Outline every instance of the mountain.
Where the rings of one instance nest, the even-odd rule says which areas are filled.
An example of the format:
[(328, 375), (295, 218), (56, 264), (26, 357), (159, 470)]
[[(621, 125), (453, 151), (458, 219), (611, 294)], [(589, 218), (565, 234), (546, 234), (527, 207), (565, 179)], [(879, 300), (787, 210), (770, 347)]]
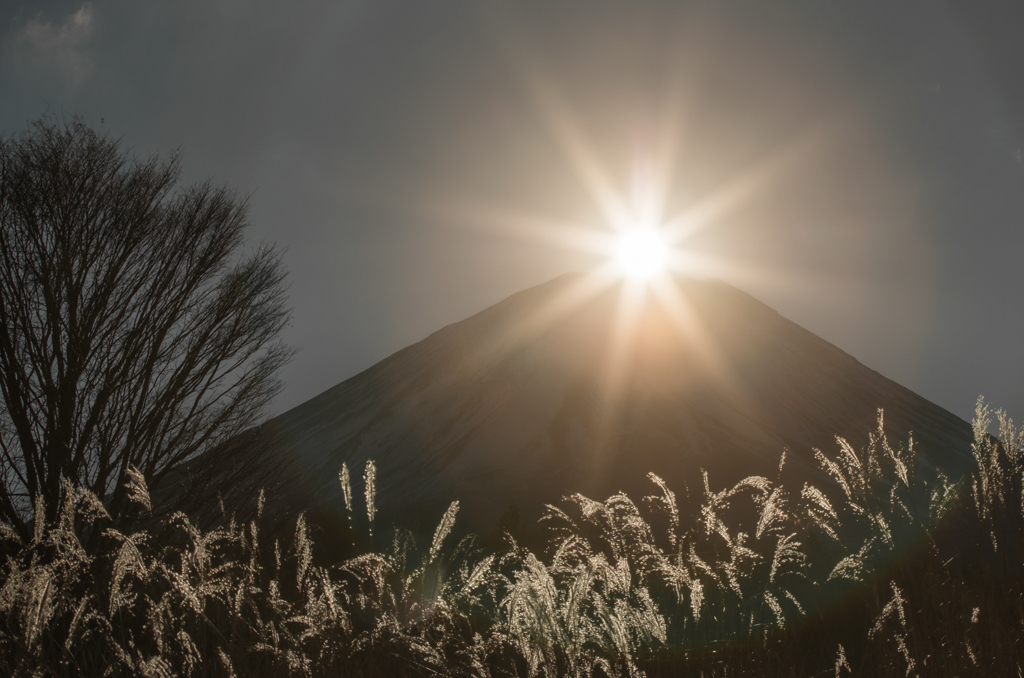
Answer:
[(713, 489), (755, 473), (775, 477), (783, 449), (787, 449), (786, 472), (824, 481), (813, 459), (814, 447), (833, 457), (838, 434), (861, 446), (876, 427), (877, 410), (883, 407), (885, 428), (892, 440), (906, 441), (910, 431), (925, 469), (955, 475), (969, 468), (971, 425), (880, 374), (746, 294), (720, 281), (677, 280), (669, 285), (676, 303), (662, 303), (651, 293), (629, 306), (620, 283), (588, 295), (596, 279), (582, 274), (568, 274), (516, 294), (467, 319), (448, 326), (265, 424), (260, 432), (271, 449), (261, 463), (273, 466), (291, 510), (343, 505), (337, 473), (344, 461), (356, 481), (368, 459), (377, 463), (378, 505), (386, 512), (409, 517), (426, 508), (432, 521), (453, 498), (463, 502), (460, 520), (484, 530), (512, 503), (533, 510), (575, 491), (600, 500), (621, 489), (636, 497), (650, 488), (645, 474), (655, 472), (675, 489), (702, 487), (701, 468), (708, 472)]

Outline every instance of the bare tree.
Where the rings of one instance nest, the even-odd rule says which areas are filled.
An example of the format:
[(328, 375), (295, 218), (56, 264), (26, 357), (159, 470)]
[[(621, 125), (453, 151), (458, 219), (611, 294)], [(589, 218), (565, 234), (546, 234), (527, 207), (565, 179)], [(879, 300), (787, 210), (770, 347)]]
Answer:
[(224, 444), (257, 422), (262, 409), (280, 389), (277, 371), (294, 353), (278, 339), (289, 319), (280, 253), (265, 245), (246, 256), (242, 250), (247, 204), (234, 193), (207, 183), (178, 189), (180, 161), (177, 152), (167, 161), (133, 158), (116, 140), (93, 131), (78, 119), (61, 122), (45, 117), (20, 134), (0, 139), (0, 479), (0, 518), (26, 536), (30, 534), (36, 497), (44, 500), (48, 519), (54, 519), (67, 483), (91, 489), (116, 513), (125, 506), (127, 473), (134, 466), (153, 490), (184, 462), (199, 456), (222, 461), (224, 469), (241, 460), (224, 459), (245, 449)]

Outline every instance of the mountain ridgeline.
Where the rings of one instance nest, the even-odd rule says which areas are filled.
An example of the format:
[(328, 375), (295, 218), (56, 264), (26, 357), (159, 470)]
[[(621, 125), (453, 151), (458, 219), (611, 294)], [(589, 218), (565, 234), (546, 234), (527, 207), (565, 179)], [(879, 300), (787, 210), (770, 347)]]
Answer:
[(343, 499), (337, 473), (344, 462), (356, 477), (369, 459), (377, 465), (377, 504), (383, 516), (425, 516), (428, 524), (455, 498), (461, 501), (460, 523), (486, 531), (513, 502), (534, 517), (545, 504), (577, 492), (599, 500), (621, 490), (637, 498), (651, 488), (646, 474), (653, 472), (678, 492), (704, 492), (705, 470), (712, 489), (721, 489), (751, 474), (831, 485), (814, 458), (815, 448), (834, 458), (839, 435), (856, 447), (867, 444), (881, 408), (888, 439), (906, 444), (911, 433), (923, 474), (957, 477), (970, 468), (972, 433), (970, 424), (890, 380), (746, 294), (720, 281), (676, 280), (673, 284), (679, 304), (664, 304), (649, 293), (640, 304), (624, 305), (621, 284), (566, 304), (593, 279), (581, 274), (568, 274), (516, 294), (471, 317), (448, 326), (265, 424), (259, 433), (268, 444), (265, 462), (276, 469), (278, 510), (342, 509)]

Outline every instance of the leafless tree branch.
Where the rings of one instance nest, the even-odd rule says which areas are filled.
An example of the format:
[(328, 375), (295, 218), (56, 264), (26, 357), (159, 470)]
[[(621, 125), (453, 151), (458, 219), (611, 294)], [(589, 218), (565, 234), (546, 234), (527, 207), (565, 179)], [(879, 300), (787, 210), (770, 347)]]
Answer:
[(33, 498), (41, 494), (51, 514), (59, 508), (66, 481), (92, 489), (115, 514), (125, 507), (127, 489), (124, 480), (130, 466), (141, 470), (150, 489), (155, 491), (176, 467), (199, 456), (223, 466), (209, 477), (234, 477), (223, 469), (243, 466), (239, 434), (257, 423), (263, 408), (280, 389), (277, 371), (294, 353), (277, 339), (289, 318), (285, 295), (285, 274), (278, 251), (265, 245), (246, 257), (242, 253), (247, 203), (229, 190), (206, 183), (179, 189), (180, 155), (165, 161), (131, 158), (117, 140), (94, 132), (78, 119), (60, 123), (45, 117), (21, 134), (0, 139), (0, 427), (0, 518), (27, 537), (32, 528)]

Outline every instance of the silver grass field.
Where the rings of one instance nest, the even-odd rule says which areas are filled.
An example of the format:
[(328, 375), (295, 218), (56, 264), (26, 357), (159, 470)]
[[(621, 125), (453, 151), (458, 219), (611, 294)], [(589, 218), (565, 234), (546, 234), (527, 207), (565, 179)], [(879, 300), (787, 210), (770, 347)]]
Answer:
[[(90, 492), (68, 486), (56, 523), (47, 525), (38, 501), (34, 534), (27, 543), (1, 523), (0, 673), (15, 676), (598, 676), (948, 676), (981, 675), (1024, 676), (1024, 431), (979, 399), (975, 420), (974, 469), (965, 479), (950, 479), (918, 467), (913, 440), (889, 441), (880, 411), (877, 430), (862, 450), (837, 437), (835, 449), (815, 451), (816, 462), (831, 481), (827, 486), (786, 484), (785, 451), (776, 478), (750, 476), (730, 488), (701, 487), (671, 488), (651, 473), (649, 497), (616, 495), (600, 501), (576, 494), (551, 507), (523, 539), (508, 531), (497, 549), (458, 531), (458, 501), (440, 516), (432, 538), (419, 540), (400, 526), (378, 524), (374, 464), (360, 470), (341, 467), (339, 477), (346, 507), (350, 555), (332, 563), (323, 557), (304, 516), (284, 533), (265, 527), (263, 495), (257, 505), (203, 529), (183, 514), (140, 522), (134, 531), (120, 532), (104, 506)], [(153, 510), (141, 474), (132, 473), (129, 490), (134, 509), (144, 516)]]

